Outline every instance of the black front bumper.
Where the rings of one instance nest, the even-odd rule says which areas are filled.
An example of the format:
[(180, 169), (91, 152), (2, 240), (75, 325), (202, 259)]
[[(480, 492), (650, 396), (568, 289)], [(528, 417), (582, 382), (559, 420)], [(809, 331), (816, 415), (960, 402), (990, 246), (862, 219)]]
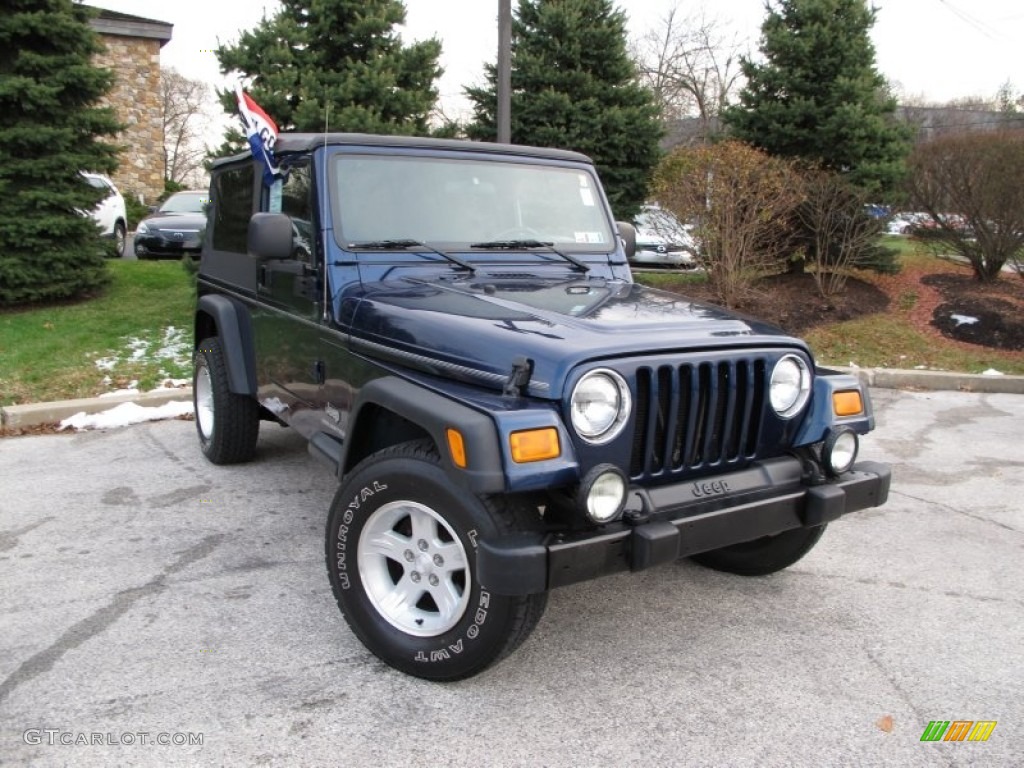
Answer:
[(797, 528), (820, 526), (849, 513), (883, 504), (888, 496), (891, 469), (885, 464), (864, 461), (835, 481), (820, 485), (803, 485), (801, 464), (796, 458), (780, 458), (757, 463), (745, 470), (695, 481), (636, 491), (641, 507), (632, 525), (622, 521), (589, 531), (560, 534), (518, 534), (480, 541), (477, 554), (478, 576), (483, 587), (497, 594), (520, 595), (536, 593), (620, 571), (641, 570), (684, 557)]

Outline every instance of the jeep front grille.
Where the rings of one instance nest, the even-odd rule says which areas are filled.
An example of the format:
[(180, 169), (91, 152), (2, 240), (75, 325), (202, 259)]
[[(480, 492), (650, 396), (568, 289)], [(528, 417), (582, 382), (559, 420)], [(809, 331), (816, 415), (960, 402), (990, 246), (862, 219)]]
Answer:
[(632, 479), (721, 466), (754, 458), (759, 444), (763, 405), (766, 395), (766, 360), (757, 358), (638, 368), (636, 372), (636, 390), (635, 426), (630, 471)]

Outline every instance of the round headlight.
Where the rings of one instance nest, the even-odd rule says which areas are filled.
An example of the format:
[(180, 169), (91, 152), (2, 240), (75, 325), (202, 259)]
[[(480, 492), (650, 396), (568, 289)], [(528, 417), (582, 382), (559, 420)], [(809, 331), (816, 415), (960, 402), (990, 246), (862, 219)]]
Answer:
[(770, 403), (775, 412), (783, 418), (790, 418), (800, 411), (806, 403), (811, 391), (811, 380), (809, 367), (803, 359), (794, 355), (786, 355), (777, 362), (772, 374), (770, 384)]
[(570, 404), (572, 424), (581, 438), (590, 443), (606, 443), (619, 434), (628, 419), (631, 403), (628, 387), (620, 375), (608, 369), (598, 369), (587, 374), (577, 383), (572, 393)]

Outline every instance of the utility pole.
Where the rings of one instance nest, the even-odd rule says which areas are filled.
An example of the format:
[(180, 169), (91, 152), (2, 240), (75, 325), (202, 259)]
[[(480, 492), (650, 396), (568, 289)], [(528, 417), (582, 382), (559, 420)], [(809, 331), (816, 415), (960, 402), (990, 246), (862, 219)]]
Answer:
[(497, 111), (496, 115), (497, 129), (497, 142), (502, 143), (511, 143), (511, 6), (511, 0), (499, 0), (498, 23), (497, 92)]

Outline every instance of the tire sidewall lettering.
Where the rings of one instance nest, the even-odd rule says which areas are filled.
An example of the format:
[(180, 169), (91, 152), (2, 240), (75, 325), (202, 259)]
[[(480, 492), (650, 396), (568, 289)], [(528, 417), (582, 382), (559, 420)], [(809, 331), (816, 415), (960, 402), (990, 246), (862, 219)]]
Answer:
[(334, 564), (340, 588), (347, 591), (353, 585), (348, 571), (349, 561), (349, 535), (355, 515), (364, 502), (372, 498), (377, 494), (387, 490), (388, 486), (376, 480), (357, 491), (342, 513), (341, 522), (337, 529), (335, 540)]

